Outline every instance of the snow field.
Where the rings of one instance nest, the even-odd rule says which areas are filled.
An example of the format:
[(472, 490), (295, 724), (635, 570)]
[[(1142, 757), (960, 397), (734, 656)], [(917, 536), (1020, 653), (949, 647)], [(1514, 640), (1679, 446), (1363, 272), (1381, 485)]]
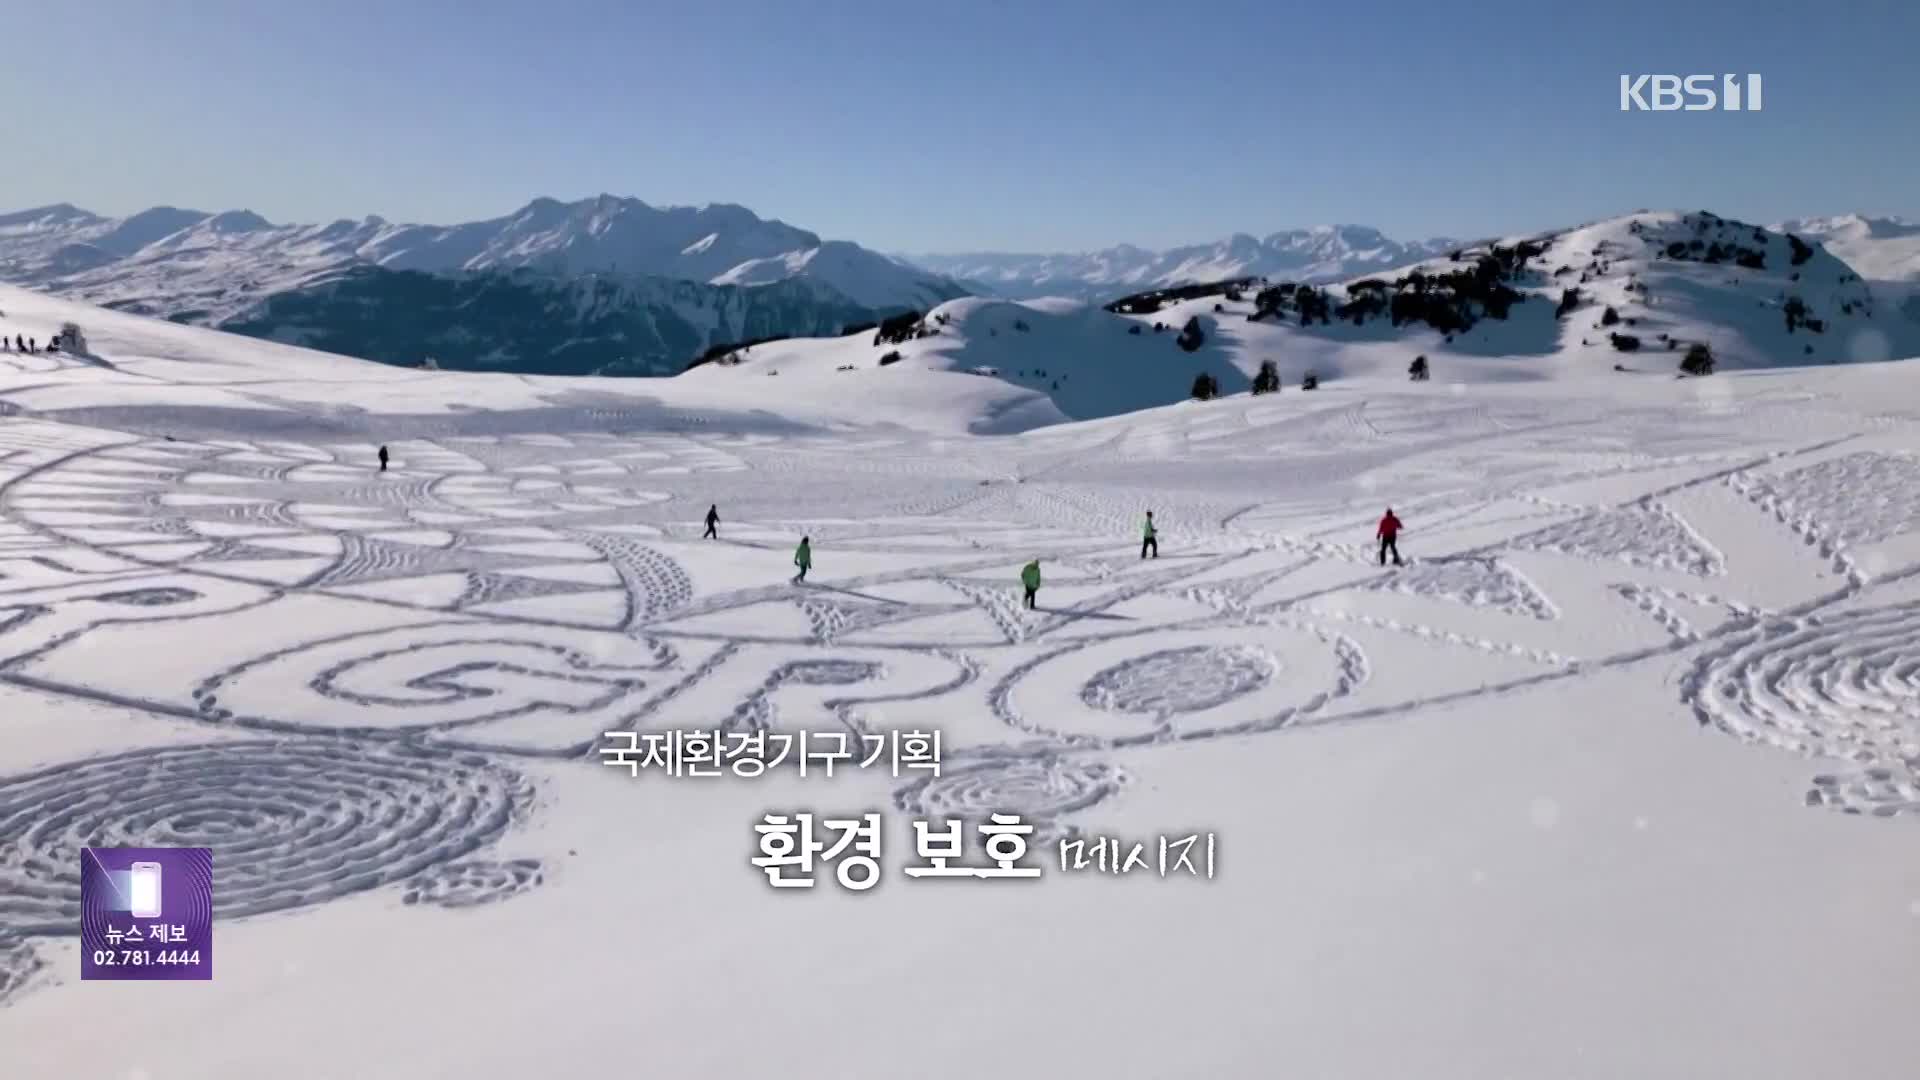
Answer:
[[(950, 373), (893, 371), (927, 423), (861, 424), (868, 401), (795, 401), (808, 426), (759, 415), (766, 403), (675, 379), (633, 414), (705, 422), (612, 429), (530, 380), (458, 379), (490, 412), (464, 427), (346, 360), (331, 386), (277, 375), (316, 356), (101, 315), (96, 346), (116, 368), (21, 373), (0, 436), (0, 1047), (22, 1076), (363, 1076), (591, 1074), (630, 1065), (636, 1042), (667, 1075), (746, 1075), (778, 1052), (792, 1075), (1267, 1075), (1665, 1077), (1851, 1075), (1920, 1051), (1901, 1006), (1920, 992), (1906, 945), (1920, 929), (1920, 876), (1910, 855), (1920, 756), (1920, 375), (1912, 364), (1659, 380), (1602, 378), (1449, 388), (1358, 378), (1316, 392), (1190, 404), (994, 437), (968, 433), (980, 401), (937, 397)], [(221, 960), (216, 981), (190, 988), (74, 979), (79, 845), (118, 840), (213, 846)], [(941, 774), (876, 768), (699, 779), (606, 766), (618, 737), (714, 729), (730, 735), (941, 733)], [(883, 881), (869, 892), (772, 890), (752, 865), (753, 824), (766, 812), (883, 813)], [(1033, 822), (1041, 883), (924, 883), (905, 878), (914, 815), (983, 820), (998, 812)], [(1221, 869), (1210, 882), (1058, 872), (1059, 839), (1216, 835)], [(1387, 504), (1406, 522), (1401, 570), (1377, 566), (1372, 525)], [(355, 398), (384, 410), (331, 435), (299, 425)], [(210, 397), (139, 369), (167, 348)], [(868, 1059), (807, 1052), (851, 1024)], [(794, 585), (788, 560), (800, 534), (813, 537), (815, 571)], [(1039, 558), (1039, 610), (1020, 609), (1017, 573)], [(116, 1041), (75, 1037), (102, 1008), (116, 1015)], [(1159, 522), (1160, 558), (1139, 559), (1140, 516)], [(698, 538), (708, 505), (720, 507), (720, 539)]]

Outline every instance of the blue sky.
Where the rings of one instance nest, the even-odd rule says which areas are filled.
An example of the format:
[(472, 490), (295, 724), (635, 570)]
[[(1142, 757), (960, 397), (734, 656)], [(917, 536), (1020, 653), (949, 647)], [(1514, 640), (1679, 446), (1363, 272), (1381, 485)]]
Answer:
[[(1707, 0), (1589, 4), (1374, 0), (1366, 4), (1040, 0), (738, 0), (726, 3), (281, 2), (44, 2), (16, 16), (0, 78), (0, 209), (65, 201), (114, 215), (156, 204), (251, 209), (279, 221), (380, 215), (398, 221), (450, 222), (506, 214), (537, 194), (572, 199), (605, 191), (662, 203), (736, 202), (828, 236), (894, 252), (1087, 249), (1122, 242), (1158, 246), (1328, 222), (1373, 224), (1396, 236), (1473, 236), (1544, 228), (1644, 207), (1704, 208), (1751, 220), (1852, 211), (1920, 215), (1920, 3), (1738, 4)], [(1761, 72), (1766, 82), (1764, 113), (1620, 113), (1617, 76), (1626, 72)]]

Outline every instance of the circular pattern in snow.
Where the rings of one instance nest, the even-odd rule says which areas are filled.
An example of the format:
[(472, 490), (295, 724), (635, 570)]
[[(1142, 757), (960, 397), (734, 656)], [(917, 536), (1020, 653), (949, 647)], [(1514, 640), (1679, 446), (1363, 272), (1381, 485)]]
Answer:
[(437, 864), (460, 858), (497, 838), (524, 807), (529, 791), (519, 775), (474, 756), (442, 754), (404, 746), (362, 746), (332, 740), (248, 741), (161, 748), (92, 759), (0, 781), (0, 924), (20, 934), (74, 934), (79, 924), (82, 846), (208, 847), (214, 850), (214, 904), (222, 920), (304, 906), (407, 878)]
[(935, 826), (947, 818), (967, 822), (969, 845), (980, 842), (970, 831), (994, 814), (1015, 814), (1035, 829), (1027, 838), (1029, 851), (1072, 836), (1074, 829), (1060, 819), (1084, 810), (1118, 791), (1127, 781), (1126, 773), (1106, 763), (1047, 757), (991, 760), (967, 765), (943, 765), (940, 776), (926, 776), (896, 788), (892, 799), (897, 810)]
[(505, 900), (531, 890), (544, 882), (541, 862), (536, 859), (519, 859), (508, 861), (471, 860), (435, 866), (406, 881), (403, 902), (410, 905), (423, 903), (450, 908), (474, 907)]
[(996, 715), (1009, 726), (1075, 746), (1107, 748), (1175, 739), (1195, 739), (1268, 730), (1298, 721), (1348, 693), (1366, 678), (1366, 657), (1352, 640), (1319, 626), (1268, 621), (1254, 624), (1151, 631), (1077, 643), (1028, 661), (1008, 674), (989, 696)]
[(1808, 797), (1808, 803), (1881, 814), (1915, 810), (1915, 762), (1920, 762), (1920, 610), (1909, 606), (1847, 611), (1815, 621), (1771, 622), (1731, 637), (1724, 647), (1701, 658), (1688, 684), (1688, 695), (1701, 721), (1742, 738), (1811, 756), (1849, 761), (1864, 768), (1857, 778), (1822, 778)]
[(1199, 712), (1218, 707), (1258, 689), (1270, 682), (1279, 669), (1276, 659), (1264, 651), (1245, 647), (1194, 646), (1167, 650), (1123, 662), (1098, 673), (1081, 688), (1081, 701), (1091, 708), (1159, 717), (1174, 714)]

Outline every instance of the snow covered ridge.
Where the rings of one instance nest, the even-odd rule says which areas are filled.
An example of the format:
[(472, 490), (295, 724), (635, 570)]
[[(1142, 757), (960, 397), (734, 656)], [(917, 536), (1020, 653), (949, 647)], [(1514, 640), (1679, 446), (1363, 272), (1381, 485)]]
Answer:
[(1058, 414), (1075, 420), (1111, 416), (1183, 400), (1196, 371), (1209, 371), (1225, 385), (1245, 385), (1235, 351), (1215, 345), (1191, 356), (1178, 352), (1167, 336), (1127, 333), (1140, 324), (1071, 301), (1006, 301), (972, 297), (948, 302), (923, 315), (906, 315), (840, 337), (768, 341), (718, 354), (673, 381), (716, 387), (761, 385), (763, 393), (784, 397), (794, 385), (827, 387), (825, 391), (857, 400), (880, 386), (912, 380), (934, 372), (964, 374), (1041, 396)]
[(729, 204), (659, 208), (633, 198), (602, 195), (569, 203), (542, 197), (503, 217), (448, 226), (395, 224), (376, 217), (317, 225), (278, 225), (246, 210), (219, 214), (160, 206), (125, 218), (108, 218), (65, 204), (0, 215), (0, 279), (111, 305), (137, 300), (163, 316), (195, 308), (202, 321), (217, 325), (267, 296), (302, 286), (321, 275), (368, 263), (392, 269), (446, 272), (532, 267), (558, 274), (617, 272), (722, 284), (764, 284), (797, 277), (825, 286), (855, 305), (878, 309), (923, 307), (964, 293), (956, 283), (849, 243), (824, 241), (816, 234)]
[(904, 309), (918, 309), (964, 293), (957, 285), (848, 243), (830, 241), (736, 206), (657, 209), (637, 200), (602, 197), (569, 204), (539, 198), (509, 217), (457, 226), (392, 225), (376, 217), (321, 226), (275, 225), (246, 210), (219, 214), (165, 207), (114, 220), (65, 205), (0, 216), (0, 278), (100, 305), (408, 366), (432, 356), (443, 368), (545, 374), (671, 375), (709, 345), (757, 336), (822, 333)]
[(1066, 254), (1022, 254), (990, 253), (905, 256), (913, 264), (960, 281), (977, 293), (1015, 299), (1055, 296), (1102, 302), (1140, 290), (1252, 276), (1279, 277), (1316, 282), (1331, 282), (1407, 264), (1454, 248), (1461, 242), (1447, 237), (1407, 243), (1390, 239), (1376, 229), (1360, 225), (1333, 225), (1283, 231), (1260, 237), (1242, 233), (1214, 242), (1154, 251), (1125, 244), (1094, 252)]
[(1920, 223), (1897, 217), (1877, 217), (1850, 214), (1788, 221), (1775, 227), (1777, 231), (1791, 232), (1820, 241), (1825, 248), (1843, 260), (1869, 281), (1920, 283)]
[[(275, 431), (287, 437), (386, 441), (413, 432), (492, 434), (554, 430), (680, 432), (753, 438), (860, 426), (952, 435), (1015, 433), (1066, 420), (1041, 393), (993, 380), (928, 371), (849, 394), (845, 382), (808, 382), (804, 377), (702, 385), (697, 381), (448, 370), (448, 364), (398, 366), (94, 306), (0, 284), (0, 335), (39, 346), (34, 352), (0, 351), (0, 369), (14, 376), (0, 391), (0, 420), (22, 414), (171, 434), (188, 422), (206, 431)], [(501, 306), (498, 320), (538, 318), (535, 308), (514, 308), (545, 286), (508, 280), (540, 277), (529, 271), (449, 278), (376, 270), (363, 272), (412, 281), (425, 315)], [(583, 325), (612, 334), (669, 329), (625, 322), (619, 303), (595, 313), (592, 292), (618, 285), (587, 278), (553, 286), (552, 303), (580, 303)], [(800, 281), (754, 290), (672, 282), (680, 288), (749, 298), (805, 287)], [(70, 322), (82, 329), (85, 354), (47, 351), (46, 344)], [(437, 293), (449, 280), (476, 287), (490, 278), (497, 283), (491, 291)], [(554, 360), (573, 362), (583, 342), (555, 342)], [(343, 284), (339, 304), (352, 305), (352, 285)]]
[(1085, 420), (1182, 400), (1206, 377), (1226, 396), (1248, 390), (1262, 366), (1271, 362), (1283, 388), (1362, 376), (1404, 377), (1418, 357), (1435, 384), (1674, 374), (1688, 354), (1710, 358), (1714, 369), (1762, 368), (1879, 360), (1920, 355), (1920, 324), (1880, 305), (1870, 285), (1818, 244), (1707, 213), (1638, 213), (1566, 230), (1457, 248), (1431, 260), (1330, 286), (1249, 278), (1142, 292), (1097, 309), (1071, 300), (1012, 301), (966, 298), (938, 306), (924, 316), (831, 339), (761, 343), (718, 356), (682, 378), (712, 380), (827, 372), (844, 379), (884, 381), (916, 369), (979, 374), (1043, 393), (1067, 416)]
[(413, 368), (430, 356), (442, 370), (510, 372), (543, 375), (663, 376), (679, 373), (693, 357), (716, 342), (735, 342), (759, 336), (832, 333), (881, 315), (810, 279), (796, 276), (751, 287), (628, 275), (556, 275), (529, 269), (438, 274), (363, 266), (269, 298), (220, 324), (222, 330)]

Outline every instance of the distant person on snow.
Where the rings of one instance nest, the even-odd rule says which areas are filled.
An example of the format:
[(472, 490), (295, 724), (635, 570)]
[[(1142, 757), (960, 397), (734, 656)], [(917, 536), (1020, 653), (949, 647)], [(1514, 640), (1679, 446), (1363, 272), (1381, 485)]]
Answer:
[(1141, 551), (1141, 559), (1147, 558), (1149, 550), (1151, 550), (1153, 558), (1157, 559), (1158, 555), (1157, 544), (1157, 534), (1152, 511), (1147, 511), (1143, 532), (1143, 541)]
[(806, 575), (811, 567), (811, 560), (810, 537), (803, 537), (794, 555), (794, 563), (799, 569), (793, 581), (800, 582), (805, 580)]
[(1026, 608), (1031, 610), (1036, 608), (1037, 591), (1041, 584), (1041, 574), (1038, 559), (1028, 563), (1021, 571), (1021, 578), (1024, 589), (1024, 603)]
[(717, 538), (717, 525), (719, 521), (717, 510), (717, 505), (711, 505), (705, 519), (705, 531), (702, 538)]
[(27, 348), (30, 353), (38, 353), (38, 348), (37, 339), (29, 336), (28, 341)]
[(381, 445), (378, 451), (378, 459), (381, 473), (387, 472), (389, 463), (389, 452), (387, 446)]
[(26, 341), (23, 335), (16, 335), (15, 342), (18, 351), (23, 352), (28, 351)]
[(1395, 566), (1404, 565), (1397, 549), (1397, 534), (1403, 525), (1389, 507), (1378, 524), (1377, 537), (1380, 547), (1379, 561), (1382, 566), (1386, 565), (1387, 555), (1391, 552)]

